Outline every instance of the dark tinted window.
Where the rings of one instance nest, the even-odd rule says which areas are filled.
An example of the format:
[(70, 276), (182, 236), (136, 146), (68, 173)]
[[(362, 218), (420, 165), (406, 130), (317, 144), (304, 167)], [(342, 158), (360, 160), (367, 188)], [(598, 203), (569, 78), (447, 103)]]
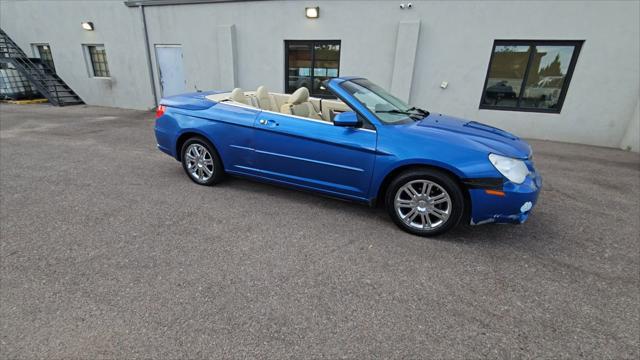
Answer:
[(570, 79), (582, 44), (582, 41), (495, 41), (493, 49), (490, 64), (482, 96), (480, 107), (490, 109), (519, 110), (549, 112), (560, 112), (561, 107), (568, 88)]
[(52, 55), (51, 49), (49, 45), (37, 45), (38, 54), (43, 64), (44, 65), (48, 67), (52, 72), (55, 72), (55, 68), (53, 60)]
[(285, 92), (290, 93), (301, 87), (307, 87), (312, 95), (322, 97), (332, 96), (332, 94), (321, 85), (324, 80), (339, 76), (340, 45), (340, 41), (299, 41), (285, 41)]

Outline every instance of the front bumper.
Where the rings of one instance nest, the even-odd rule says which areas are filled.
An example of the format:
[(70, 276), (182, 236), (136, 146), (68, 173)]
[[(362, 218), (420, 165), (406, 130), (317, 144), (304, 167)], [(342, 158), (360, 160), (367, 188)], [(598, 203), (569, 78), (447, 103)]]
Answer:
[(500, 196), (493, 194), (482, 188), (474, 188), (469, 190), (471, 202), (471, 224), (476, 225), (488, 223), (522, 223), (526, 221), (536, 203), (542, 184), (542, 179), (530, 164), (530, 173), (522, 184), (516, 184), (509, 181), (504, 182), (501, 190), (505, 196)]

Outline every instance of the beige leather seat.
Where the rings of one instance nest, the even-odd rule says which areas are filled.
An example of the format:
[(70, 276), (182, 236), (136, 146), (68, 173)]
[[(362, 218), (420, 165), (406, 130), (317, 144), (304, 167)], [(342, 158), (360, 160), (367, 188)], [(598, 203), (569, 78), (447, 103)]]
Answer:
[(321, 118), (311, 102), (309, 102), (309, 92), (307, 88), (301, 87), (294, 92), (289, 98), (288, 102), (282, 105), (280, 112), (284, 114), (290, 114), (298, 116), (312, 118), (321, 120)]
[(268, 92), (265, 86), (259, 86), (255, 94), (255, 99), (259, 108), (263, 110), (278, 112), (278, 107), (276, 103), (275, 97)]
[(241, 103), (246, 105), (253, 106), (253, 105), (250, 98), (245, 95), (243, 90), (240, 88), (234, 88), (229, 97), (230, 100)]

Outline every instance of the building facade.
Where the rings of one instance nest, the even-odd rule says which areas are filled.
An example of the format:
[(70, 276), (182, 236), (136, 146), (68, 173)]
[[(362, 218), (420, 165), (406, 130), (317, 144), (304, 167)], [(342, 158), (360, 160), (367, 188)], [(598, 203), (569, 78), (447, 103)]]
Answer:
[(481, 121), (514, 132), (519, 136), (638, 150), (640, 141), (639, 99), (640, 95), (640, 1), (532, 1), (516, 2), (494, 1), (326, 1), (139, 0), (89, 1), (5, 1), (0, 2), (0, 27), (26, 52), (51, 63), (58, 75), (88, 104), (150, 110), (162, 96), (200, 90), (241, 88), (251, 90), (263, 85), (276, 92), (288, 92), (305, 85), (317, 96), (326, 96), (320, 81), (335, 76), (354, 75), (366, 77), (415, 105), (433, 111)]

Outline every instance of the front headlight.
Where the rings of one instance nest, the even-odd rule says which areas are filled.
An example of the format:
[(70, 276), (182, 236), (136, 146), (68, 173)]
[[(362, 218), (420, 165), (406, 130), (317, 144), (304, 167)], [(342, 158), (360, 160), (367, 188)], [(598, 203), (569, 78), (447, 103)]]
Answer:
[(526, 177), (530, 173), (525, 163), (521, 160), (503, 156), (494, 154), (489, 154), (489, 160), (498, 171), (509, 180), (514, 183), (519, 184), (523, 183)]

